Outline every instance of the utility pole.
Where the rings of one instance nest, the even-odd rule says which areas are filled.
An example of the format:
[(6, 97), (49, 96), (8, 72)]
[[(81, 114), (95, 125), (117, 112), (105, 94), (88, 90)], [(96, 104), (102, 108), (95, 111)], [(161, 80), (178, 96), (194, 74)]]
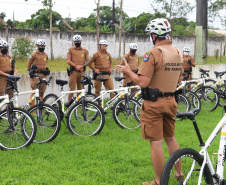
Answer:
[(96, 27), (97, 35), (97, 51), (99, 48), (99, 10), (100, 0), (98, 0), (97, 4), (95, 0), (95, 2), (97, 6), (97, 20), (96, 18), (97, 23)]
[(125, 54), (125, 44), (126, 36), (125, 38), (126, 34), (125, 36), (126, 32), (126, 31), (121, 28), (120, 27), (119, 25), (115, 24), (113, 25), (119, 29), (119, 30), (123, 32), (123, 37), (124, 35), (123, 39), (124, 37), (123, 42), (123, 54)]
[(52, 5), (52, 0), (49, 0), (49, 9), (50, 23), (50, 44), (51, 56), (51, 60), (54, 60), (53, 50), (52, 39), (52, 7), (53, 3)]
[(114, 34), (115, 32), (115, 25), (114, 27), (115, 21), (115, 0), (113, 0), (113, 6), (112, 4), (113, 8), (112, 6), (113, 12), (113, 13), (112, 17), (113, 15), (112, 19), (113, 23), (112, 21), (112, 27), (113, 25), (112, 30)]
[(207, 61), (207, 43), (208, 39), (207, 20), (208, 2), (207, 0), (197, 0), (197, 4), (196, 21), (196, 53), (195, 60), (197, 64), (201, 64), (205, 62), (203, 61)]
[(122, 58), (121, 57), (121, 38), (122, 30), (121, 32), (122, 26), (122, 8), (123, 0), (121, 0), (120, 7), (120, 24), (119, 37), (119, 54), (118, 59)]

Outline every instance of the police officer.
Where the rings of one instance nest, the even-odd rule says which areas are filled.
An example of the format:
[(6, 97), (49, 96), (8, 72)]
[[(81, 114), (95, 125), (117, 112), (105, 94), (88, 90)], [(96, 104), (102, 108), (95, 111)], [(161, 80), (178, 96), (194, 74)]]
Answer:
[[(151, 155), (155, 176), (154, 180), (150, 182), (143, 182), (143, 185), (155, 185), (160, 184), (161, 175), (164, 165), (164, 155), (162, 147), (163, 137), (168, 147), (168, 150), (170, 155), (179, 148), (178, 144), (175, 137), (175, 117), (177, 110), (177, 104), (174, 97), (174, 93), (177, 83), (181, 81), (183, 69), (182, 66), (182, 55), (178, 49), (173, 46), (169, 36), (171, 29), (170, 23), (166, 19), (158, 18), (149, 22), (145, 30), (150, 32), (150, 40), (154, 43), (154, 48), (145, 53), (142, 63), (137, 75), (130, 70), (129, 67), (125, 59), (125, 66), (116, 66), (117, 69), (130, 76), (132, 80), (142, 88), (142, 96), (143, 98), (141, 114), (141, 124), (142, 138), (150, 141), (151, 149)], [(181, 170), (175, 173), (175, 178), (179, 180), (184, 178)]]
[[(137, 54), (136, 53), (136, 52), (138, 48), (137, 44), (135, 43), (131, 43), (129, 47), (130, 49), (129, 53), (123, 56), (123, 60), (122, 58), (120, 65), (125, 65), (124, 60), (126, 60), (132, 72), (133, 71), (135, 73), (139, 72), (138, 71), (139, 62), (139, 58)], [(133, 80), (128, 76), (128, 75), (124, 74), (125, 79), (123, 81), (123, 86), (127, 85), (126, 84), (126, 82), (129, 82)], [(134, 82), (132, 85), (136, 85)], [(134, 90), (136, 89), (132, 89), (132, 91)]]
[(195, 67), (196, 65), (193, 57), (189, 55), (190, 51), (190, 48), (186, 46), (185, 48), (184, 46), (183, 53), (183, 62), (184, 76), (187, 76), (189, 72), (190, 73), (191, 73), (190, 75), (189, 73), (189, 77), (188, 79), (189, 81), (192, 77), (192, 71), (192, 67)]
[[(112, 72), (112, 59), (111, 55), (107, 51), (108, 42), (105, 40), (100, 40), (99, 43), (99, 49), (96, 53), (95, 52), (90, 60), (90, 62), (89, 67), (94, 70), (94, 72), (98, 74), (102, 74), (103, 79), (104, 78), (108, 78), (108, 80), (103, 82), (106, 90), (113, 90), (114, 88), (114, 86), (111, 78), (110, 75)], [(96, 77), (94, 84), (95, 89), (95, 93), (98, 97), (100, 95), (101, 87), (101, 83)], [(110, 93), (110, 97), (113, 98), (115, 94), (111, 93)], [(91, 64), (94, 62), (95, 67)]]
[[(84, 67), (89, 61), (89, 55), (88, 50), (82, 47), (81, 48), (81, 43), (82, 39), (81, 35), (75, 35), (74, 34), (73, 39), (75, 46), (72, 47), (68, 49), (67, 56), (67, 65), (68, 63), (71, 67), (69, 79), (69, 85), (70, 91), (76, 90), (76, 84), (77, 86), (77, 90), (81, 90), (82, 89), (82, 85), (80, 81), (82, 79), (82, 75), (84, 75)], [(73, 96), (72, 92), (70, 95), (69, 93), (68, 100), (70, 100)], [(84, 63), (86, 62), (86, 64)]]
[[(15, 66), (13, 67), (11, 63), (12, 62), (11, 58), (8, 54), (8, 50), (9, 46), (7, 42), (8, 41), (1, 40), (0, 45), (0, 52), (1, 50), (0, 57), (0, 96), (3, 96), (5, 93), (5, 89), (7, 85), (7, 83), (6, 79), (10, 74), (12, 75), (16, 75), (17, 73), (16, 67)], [(10, 93), (9, 91), (8, 93)]]
[[(38, 68), (35, 71), (36, 76), (37, 74), (42, 78), (46, 78), (45, 72), (47, 68), (46, 68), (48, 60), (48, 55), (44, 52), (46, 44), (44, 40), (42, 39), (38, 39), (36, 42), (36, 44), (37, 50), (30, 55), (28, 62), (27, 68), (30, 69), (32, 68), (32, 64), (36, 65), (37, 67)], [(40, 83), (38, 89), (39, 87), (39, 97), (42, 101), (43, 99), (44, 93), (46, 89), (46, 84), (42, 83)], [(30, 83), (32, 90), (35, 90), (36, 88), (36, 83), (39, 82), (39, 79), (34, 77), (32, 78), (30, 78)], [(34, 101), (33, 101), (31, 105), (34, 105)], [(32, 96), (31, 97), (35, 94), (34, 93), (30, 95)]]

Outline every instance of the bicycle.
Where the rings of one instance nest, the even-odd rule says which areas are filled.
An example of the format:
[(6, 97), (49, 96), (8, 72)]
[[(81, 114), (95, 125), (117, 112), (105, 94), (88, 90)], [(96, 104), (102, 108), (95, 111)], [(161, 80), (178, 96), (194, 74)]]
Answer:
[[(201, 102), (197, 94), (194, 92), (186, 89), (186, 84), (189, 82), (185, 81), (189, 78), (189, 74), (188, 72), (188, 76), (183, 76), (182, 79), (181, 83), (178, 86), (176, 90), (177, 91), (179, 91), (177, 92), (186, 96), (191, 106), (190, 105), (189, 111), (192, 107), (192, 109), (198, 108), (199, 111), (196, 111), (197, 115), (201, 109)], [(178, 113), (182, 113), (181, 111), (178, 111)], [(179, 103), (178, 106), (179, 108)], [(180, 108), (178, 109), (180, 110)], [(185, 110), (184, 112), (186, 112)]]
[[(83, 84), (82, 90), (68, 91), (64, 91), (63, 88), (64, 85), (68, 84), (68, 81), (58, 79), (56, 80), (56, 84), (60, 86), (60, 90), (61, 94), (59, 97), (55, 94), (48, 94), (48, 95), (44, 97), (43, 101), (46, 103), (51, 105), (57, 109), (60, 113), (62, 120), (63, 120), (64, 116), (67, 120), (67, 126), (71, 133), (80, 136), (93, 136), (99, 134), (103, 128), (105, 122), (105, 118), (103, 109), (96, 103), (89, 101), (86, 100), (86, 98), (85, 85), (86, 85), (90, 84), (91, 78), (92, 77), (87, 76), (83, 76), (83, 79), (81, 80), (82, 86)], [(65, 104), (63, 99), (70, 93), (80, 93), (80, 94), (77, 98), (73, 97), (70, 101)], [(67, 108), (66, 110), (64, 109)]]
[[(101, 80), (102, 87), (100, 92), (100, 96), (99, 96), (92, 101), (94, 102), (102, 100), (101, 101), (101, 106), (105, 112), (111, 107), (113, 115), (114, 121), (115, 119), (116, 124), (122, 128), (130, 129), (134, 129), (140, 127), (140, 112), (141, 106), (139, 102), (131, 98), (128, 94), (128, 90), (132, 88), (134, 88), (134, 86), (129, 86), (134, 82), (126, 82), (126, 86), (124, 87), (120, 87), (119, 89), (109, 90), (103, 90), (103, 82), (108, 80), (108, 78), (104, 78), (100, 76), (96, 77), (100, 82)], [(104, 103), (104, 96), (110, 93), (114, 93), (115, 95), (113, 98)], [(119, 82), (126, 78), (124, 77), (115, 77), (115, 80)]]
[[(10, 149), (9, 150), (19, 149), (23, 147), (29, 146), (33, 141), (36, 135), (37, 129), (36, 123), (33, 117), (30, 113), (25, 110), (18, 108), (13, 107), (11, 103), (10, 102), (8, 94), (4, 95), (6, 96), (0, 96), (0, 99), (3, 100), (0, 104), (0, 108), (5, 107), (5, 109), (0, 112), (0, 147), (3, 151), (4, 150)], [(17, 76), (9, 76), (8, 79), (9, 79), (17, 81), (21, 78)], [(11, 87), (7, 87), (6, 89), (6, 93), (9, 88)]]
[[(201, 151), (199, 152), (193, 149), (189, 148), (183, 148), (176, 151), (170, 156), (165, 165), (162, 173), (160, 185), (164, 185), (173, 184), (173, 185), (178, 184), (197, 184), (199, 185), (204, 183), (207, 184), (217, 184), (221, 185), (226, 184), (224, 177), (224, 165), (226, 154), (225, 146), (226, 146), (225, 134), (226, 132), (226, 114), (224, 116), (217, 125), (205, 143), (204, 143), (197, 125), (195, 118), (195, 113), (196, 109), (184, 113), (178, 114), (177, 117), (184, 119), (190, 119), (193, 123), (194, 127), (200, 143)], [(216, 172), (214, 169), (213, 164), (212, 164), (207, 150), (210, 145), (220, 131), (221, 131), (221, 137), (218, 151), (217, 156), (218, 154), (218, 159), (216, 165)], [(224, 112), (226, 112), (226, 106), (224, 106)], [(179, 163), (181, 163), (182, 167), (181, 169)]]
[[(16, 81), (9, 79), (7, 79), (8, 83), (10, 87), (13, 91), (13, 95), (11, 99), (10, 100), (11, 104), (16, 107), (20, 106), (18, 104), (18, 98), (19, 96), (34, 93), (34, 95), (27, 104), (22, 106), (22, 108), (32, 114), (37, 124), (37, 133), (35, 138), (33, 142), (40, 143), (44, 143), (49, 142), (55, 139), (57, 136), (60, 130), (61, 126), (61, 121), (59, 113), (51, 106), (43, 103), (39, 98), (39, 92), (38, 85), (42, 83), (44, 83), (48, 85), (51, 79), (51, 76), (48, 82), (46, 79), (42, 79), (39, 75), (35, 75), (35, 66), (29, 71), (29, 75), (30, 75), (39, 79), (39, 81), (36, 85), (36, 90), (27, 91), (23, 92), (19, 92), (17, 86)], [(34, 106), (30, 107), (31, 103), (36, 100), (36, 104)], [(26, 128), (24, 133), (25, 135), (26, 133)]]

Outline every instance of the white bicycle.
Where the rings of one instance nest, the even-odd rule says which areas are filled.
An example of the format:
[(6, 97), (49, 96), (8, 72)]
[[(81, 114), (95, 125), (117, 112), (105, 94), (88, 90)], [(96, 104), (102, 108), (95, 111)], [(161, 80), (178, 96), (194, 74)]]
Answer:
[[(140, 127), (140, 115), (141, 105), (139, 102), (132, 98), (128, 95), (129, 89), (138, 87), (136, 86), (129, 86), (134, 82), (127, 82), (127, 85), (124, 87), (120, 87), (119, 89), (109, 90), (103, 90), (103, 88), (102, 88), (100, 92), (100, 96), (92, 100), (93, 102), (97, 102), (97, 103), (101, 101), (101, 106), (104, 110), (105, 112), (110, 108), (112, 109), (113, 117), (118, 126), (122, 128), (129, 129), (134, 129)], [(114, 93), (115, 95), (114, 97), (106, 102), (104, 100), (104, 96), (110, 93)], [(103, 83), (108, 80), (108, 78), (104, 78), (98, 75), (97, 79), (102, 82), (102, 87), (103, 87)], [(124, 77), (115, 77), (115, 80), (120, 82), (121, 81), (126, 78)]]
[[(205, 143), (204, 143), (195, 120), (195, 112), (197, 109), (192, 110), (185, 113), (178, 114), (177, 117), (182, 118), (186, 118), (190, 119), (193, 123), (194, 127), (200, 143), (201, 151), (199, 152), (193, 149), (189, 148), (183, 148), (176, 151), (172, 154), (166, 163), (163, 170), (160, 185), (173, 185), (177, 184), (190, 185), (199, 185), (203, 184), (214, 185), (214, 184), (221, 185), (225, 185), (226, 183), (224, 176), (224, 169), (226, 146), (226, 113), (221, 120), (217, 125)], [(214, 168), (210, 158), (207, 150), (210, 145), (220, 131), (221, 131), (221, 135), (218, 153), (213, 153), (218, 155), (216, 166), (216, 171)], [(226, 112), (226, 106), (224, 106), (224, 111)]]

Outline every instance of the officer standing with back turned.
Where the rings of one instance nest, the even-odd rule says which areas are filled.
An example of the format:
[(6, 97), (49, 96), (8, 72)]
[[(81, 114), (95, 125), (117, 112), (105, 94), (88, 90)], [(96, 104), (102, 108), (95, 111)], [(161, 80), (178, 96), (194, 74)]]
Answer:
[[(137, 74), (133, 73), (130, 69), (125, 59), (125, 66), (115, 66), (118, 70), (130, 76), (132, 80), (142, 88), (142, 97), (143, 99), (141, 111), (141, 124), (142, 138), (150, 141), (152, 162), (155, 174), (151, 182), (143, 182), (143, 185), (159, 185), (162, 171), (164, 166), (164, 153), (162, 147), (163, 137), (168, 147), (168, 150), (170, 155), (179, 148), (179, 146), (175, 137), (175, 117), (177, 110), (177, 104), (175, 100), (174, 93), (177, 83), (181, 81), (183, 69), (182, 66), (182, 54), (176, 47), (172, 46), (172, 42), (169, 35), (171, 28), (170, 24), (167, 19), (159, 18), (149, 22), (145, 30), (150, 33), (150, 40), (154, 43), (154, 48), (145, 53), (141, 66)], [(178, 180), (184, 179), (183, 178), (182, 170), (175, 172), (174, 177)], [(178, 166), (181, 166), (180, 162), (178, 162)]]

